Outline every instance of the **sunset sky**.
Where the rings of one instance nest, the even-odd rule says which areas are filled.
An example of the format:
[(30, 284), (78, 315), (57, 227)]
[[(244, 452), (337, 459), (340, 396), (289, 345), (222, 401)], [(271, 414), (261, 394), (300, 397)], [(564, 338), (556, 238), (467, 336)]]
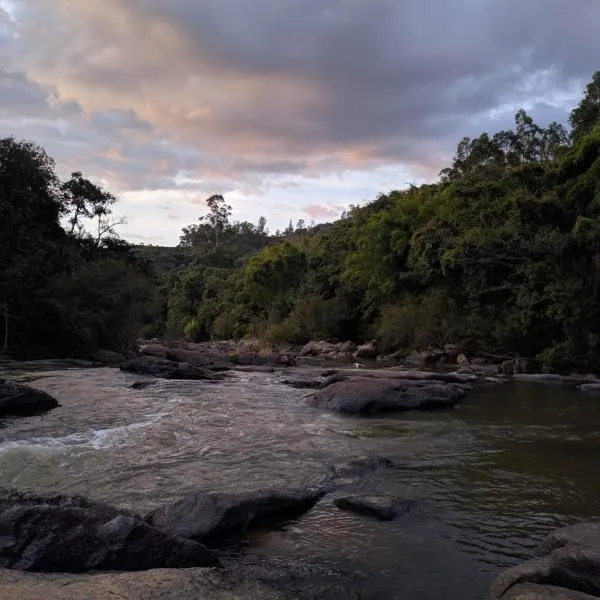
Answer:
[(128, 216), (120, 234), (134, 243), (176, 244), (181, 229), (206, 211), (204, 200), (213, 193), (222, 193), (234, 209), (234, 219), (254, 221), (264, 214), (271, 229), (286, 227), (289, 220), (334, 220), (347, 206), (373, 199), (378, 193), (433, 179), (452, 155), (460, 137), (509, 127), (517, 108), (526, 108), (542, 125), (554, 120), (564, 122), (592, 75), (600, 66), (600, 0), (11, 0), (0, 0), (0, 135), (30, 139), (42, 145), (55, 158), (61, 176), (77, 169), (118, 196), (117, 214)]

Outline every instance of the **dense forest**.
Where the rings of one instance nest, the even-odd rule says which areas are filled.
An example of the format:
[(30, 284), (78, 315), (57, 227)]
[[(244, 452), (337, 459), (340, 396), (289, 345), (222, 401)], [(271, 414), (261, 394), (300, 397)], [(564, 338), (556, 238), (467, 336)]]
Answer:
[(52, 160), (36, 144), (0, 139), (0, 310), (4, 319), (0, 328), (5, 350), (19, 356), (45, 352), (74, 354), (91, 347), (127, 348), (138, 335), (199, 340), (256, 336), (277, 342), (303, 343), (311, 339), (348, 340), (377, 339), (384, 351), (407, 351), (458, 342), (467, 349), (533, 357), (553, 369), (567, 369), (574, 365), (600, 369), (600, 71), (594, 75), (580, 104), (572, 111), (568, 128), (556, 122), (540, 128), (523, 109), (516, 114), (514, 129), (461, 140), (451, 165), (440, 173), (438, 182), (381, 195), (365, 207), (352, 206), (336, 223), (308, 227), (302, 222), (271, 234), (263, 217), (257, 224), (231, 221), (231, 209), (220, 194), (207, 199), (207, 214), (182, 231), (179, 247), (130, 246), (117, 237), (111, 213), (115, 198), (77, 173), (64, 183), (57, 178)]

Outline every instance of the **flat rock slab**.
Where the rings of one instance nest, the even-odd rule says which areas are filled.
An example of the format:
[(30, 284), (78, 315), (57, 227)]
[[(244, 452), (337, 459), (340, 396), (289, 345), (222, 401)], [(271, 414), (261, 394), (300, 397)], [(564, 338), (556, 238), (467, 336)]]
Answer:
[(0, 416), (5, 415), (26, 415), (44, 411), (60, 406), (57, 400), (53, 397), (45, 392), (26, 385), (16, 383), (10, 380), (0, 378)]
[(236, 493), (202, 492), (191, 494), (179, 501), (152, 511), (146, 518), (147, 522), (153, 526), (173, 535), (203, 541), (217, 541), (219, 537), (242, 532), (251, 524), (266, 520), (300, 515), (311, 509), (325, 493), (319, 489), (277, 490), (265, 489), (250, 492)]
[(308, 396), (305, 401), (311, 406), (346, 413), (366, 415), (371, 413), (398, 411), (413, 409), (427, 409), (452, 407), (463, 398), (469, 388), (463, 384), (445, 383), (438, 381), (419, 381), (354, 377), (334, 383)]
[(415, 501), (397, 498), (397, 497), (385, 495), (355, 495), (353, 496), (347, 496), (335, 499), (334, 504), (340, 509), (363, 515), (370, 516), (382, 521), (389, 521), (394, 519), (399, 516), (408, 512), (415, 506)]
[(232, 576), (221, 570), (197, 568), (188, 569), (158, 569), (132, 573), (112, 573), (72, 575), (68, 574), (49, 574), (27, 573), (5, 570), (0, 570), (0, 598), (14, 600), (271, 600), (293, 600), (292, 598), (257, 581)]
[(130, 511), (119, 510), (103, 503), (97, 503), (80, 496), (52, 495), (37, 495), (0, 489), (0, 567), (27, 571), (76, 573), (94, 570), (144, 570), (154, 568), (175, 568), (219, 565), (218, 560), (213, 552), (201, 544), (185, 539), (180, 539), (152, 527), (143, 521), (141, 517)]
[(200, 367), (188, 363), (178, 362), (151, 356), (143, 356), (130, 360), (120, 365), (122, 371), (168, 379), (185, 380), (205, 380), (216, 381), (221, 380), (223, 376)]

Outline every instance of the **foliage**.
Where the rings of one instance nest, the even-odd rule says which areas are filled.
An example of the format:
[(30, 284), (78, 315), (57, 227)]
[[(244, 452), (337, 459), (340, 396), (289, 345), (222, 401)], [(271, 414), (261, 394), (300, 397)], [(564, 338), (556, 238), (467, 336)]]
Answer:
[[(2, 314), (0, 329), (3, 350), (22, 357), (44, 354), (67, 354), (98, 346), (124, 350), (134, 340), (139, 331), (140, 319), (146, 312), (149, 279), (137, 264), (129, 245), (115, 235), (111, 213), (114, 197), (76, 172), (68, 182), (61, 182), (54, 171), (54, 162), (41, 148), (30, 142), (20, 142), (10, 137), (0, 140), (0, 304)], [(95, 218), (97, 222), (95, 234), (87, 233), (83, 218)], [(61, 226), (66, 216), (66, 229)]]
[[(180, 274), (170, 298), (169, 318), (183, 324), (186, 316), (200, 319), (206, 337), (257, 335), (300, 344), (312, 338), (361, 340), (375, 335), (386, 350), (408, 350), (458, 342), (498, 352), (537, 356), (555, 369), (578, 363), (592, 364), (599, 351), (600, 329), (600, 73), (595, 75), (580, 105), (571, 112), (571, 132), (557, 122), (541, 128), (523, 109), (516, 113), (514, 129), (461, 140), (451, 165), (442, 171), (438, 183), (383, 194), (365, 207), (351, 207), (337, 223), (310, 228), (289, 226), (281, 236), (264, 236), (261, 247), (241, 246), (240, 229), (229, 223), (229, 213), (222, 197), (208, 203), (212, 213), (200, 225), (184, 230), (181, 247), (196, 246), (201, 257)], [(209, 276), (205, 266), (218, 238), (221, 246), (221, 266), (227, 269), (219, 286), (207, 291)], [(228, 254), (225, 246), (235, 239), (239, 252)]]

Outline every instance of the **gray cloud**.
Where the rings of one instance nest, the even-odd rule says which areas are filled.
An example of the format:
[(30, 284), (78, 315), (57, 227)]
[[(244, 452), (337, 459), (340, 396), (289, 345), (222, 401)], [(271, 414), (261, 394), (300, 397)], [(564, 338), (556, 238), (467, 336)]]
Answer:
[(462, 136), (510, 126), (512, 114), (522, 104), (542, 121), (566, 118), (566, 106), (600, 65), (600, 4), (595, 0), (503, 0), (403, 0), (253, 0), (138, 0), (16, 0), (10, 12), (0, 11), (0, 52), (8, 61), (0, 71), (0, 128), (40, 141), (66, 165), (84, 169), (117, 189), (181, 189), (195, 202), (201, 193), (245, 189), (259, 190), (290, 175), (317, 175), (345, 169), (369, 170), (382, 165), (404, 164), (420, 175), (437, 172)]

